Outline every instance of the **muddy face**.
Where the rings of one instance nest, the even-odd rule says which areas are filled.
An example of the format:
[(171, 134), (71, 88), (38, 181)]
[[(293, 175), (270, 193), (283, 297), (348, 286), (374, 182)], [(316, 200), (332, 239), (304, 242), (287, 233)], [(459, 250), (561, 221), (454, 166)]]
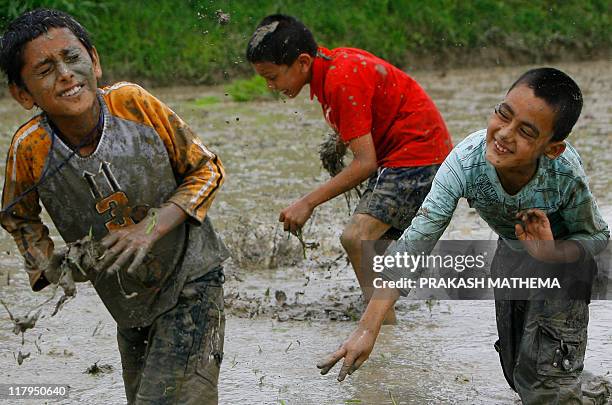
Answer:
[(97, 81), (102, 73), (97, 53), (94, 48), (90, 56), (87, 50), (68, 28), (54, 28), (26, 44), (23, 50), (23, 59), (24, 63), (21, 73), (25, 88), (19, 88), (12, 85), (11, 91), (13, 95), (22, 106), (27, 109), (37, 106), (46, 112), (51, 119), (58, 124), (66, 119), (75, 120), (92, 117), (95, 108)]
[(510, 172), (517, 171), (534, 173), (537, 166), (537, 160), (545, 151), (549, 145), (553, 133), (552, 129), (555, 116), (554, 110), (543, 100), (535, 96), (532, 89), (521, 84), (509, 92), (502, 103), (498, 104), (490, 118), (487, 129), (487, 143), (486, 158), (494, 166), (498, 172)]

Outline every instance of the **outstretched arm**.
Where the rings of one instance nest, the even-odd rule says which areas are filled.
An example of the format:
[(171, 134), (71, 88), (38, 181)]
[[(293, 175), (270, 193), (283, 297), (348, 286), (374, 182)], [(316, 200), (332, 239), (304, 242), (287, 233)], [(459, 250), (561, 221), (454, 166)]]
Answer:
[(310, 217), (314, 209), (319, 205), (355, 187), (373, 174), (377, 168), (376, 154), (371, 134), (366, 135), (353, 139), (348, 146), (353, 153), (354, 157), (351, 163), (339, 173), (311, 192), (293, 203), (288, 207), (281, 211), (278, 222), (284, 222), (284, 230), (294, 233), (298, 231)]
[[(390, 245), (385, 254), (392, 257), (396, 252), (407, 252), (415, 254), (420, 254), (425, 245), (433, 247), (450, 221), (459, 199), (464, 195), (465, 185), (465, 179), (459, 163), (455, 154), (451, 153), (437, 173), (431, 189), (422, 206), (410, 226), (398, 241)], [(325, 375), (340, 359), (345, 358), (338, 377), (339, 382), (362, 365), (369, 356), (373, 348), (386, 313), (394, 304), (400, 295), (400, 290), (388, 288), (375, 288), (374, 293), (361, 319), (357, 328), (340, 347), (317, 365)], [(414, 277), (418, 274), (391, 267), (385, 269), (381, 275), (388, 280), (396, 280), (406, 276)], [(414, 241), (421, 241), (417, 246)]]

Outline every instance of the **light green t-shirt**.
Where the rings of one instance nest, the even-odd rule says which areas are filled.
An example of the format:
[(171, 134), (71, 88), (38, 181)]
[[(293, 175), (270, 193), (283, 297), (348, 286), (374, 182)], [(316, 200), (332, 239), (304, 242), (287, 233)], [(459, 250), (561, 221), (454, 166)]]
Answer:
[[(427, 240), (432, 241), (431, 248), (440, 237), (449, 223), (460, 198), (466, 198), (469, 204), (492, 229), (505, 241), (517, 240), (514, 228), (516, 212), (531, 208), (540, 209), (547, 214), (555, 239), (570, 239), (590, 242), (582, 244), (593, 256), (604, 249), (610, 236), (608, 228), (589, 189), (587, 176), (584, 172), (582, 162), (576, 150), (568, 144), (563, 154), (554, 160), (543, 156), (539, 159), (537, 172), (529, 183), (513, 196), (503, 189), (494, 167), (485, 159), (486, 145), (486, 130), (480, 130), (468, 136), (452, 150), (437, 173), (430, 191), (408, 229), (403, 234), (399, 241), (390, 247), (390, 251), (410, 252), (416, 249), (410, 242)], [(421, 253), (423, 244), (419, 244), (418, 251), (412, 253)]]

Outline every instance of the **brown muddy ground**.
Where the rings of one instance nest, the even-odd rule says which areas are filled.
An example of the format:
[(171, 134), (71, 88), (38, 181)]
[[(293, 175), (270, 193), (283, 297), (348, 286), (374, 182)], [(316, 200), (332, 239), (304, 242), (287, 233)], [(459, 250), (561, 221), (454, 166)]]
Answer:
[[(270, 404), (370, 404), (395, 403), (410, 404), (440, 403), (515, 404), (518, 398), (507, 388), (492, 344), (497, 339), (492, 301), (402, 301), (399, 305), (399, 326), (384, 327), (371, 358), (362, 369), (340, 385), (332, 376), (320, 376), (314, 364), (339, 344), (354, 327), (361, 310), (358, 286), (337, 239), (349, 215), (345, 200), (341, 197), (317, 209), (304, 231), (304, 241), (319, 243), (319, 248), (306, 250), (306, 261), (299, 242), (283, 233), (277, 222), (278, 212), (293, 200), (327, 178), (318, 161), (317, 146), (329, 130), (323, 122), (318, 104), (307, 99), (307, 88), (297, 100), (233, 104), (221, 88), (199, 87), (154, 89), (154, 93), (180, 114), (221, 157), (229, 175), (210, 215), (235, 255), (226, 267), (227, 329), (220, 389), (221, 403)], [(90, 285), (80, 284), (77, 296), (51, 319), (52, 305), (45, 308), (36, 328), (27, 332), (23, 348), (6, 313), (0, 311), (0, 375), (5, 382), (69, 384), (72, 388), (70, 398), (59, 403), (116, 404), (125, 402), (113, 322)], [(608, 223), (612, 219), (611, 156), (608, 149), (612, 136), (612, 63), (605, 61), (558, 65), (576, 78), (584, 91), (585, 109), (571, 140), (582, 156), (591, 179), (591, 186)], [(502, 98), (504, 91), (526, 67), (475, 69), (468, 66), (463, 70), (413, 73), (439, 106), (456, 143), (471, 132), (484, 127), (494, 104)], [(0, 296), (19, 316), (48, 297), (48, 293), (31, 293), (16, 248), (5, 231), (0, 238)], [(612, 303), (592, 302), (586, 370), (600, 377), (612, 372)], [(495, 235), (462, 203), (444, 237), (450, 239), (491, 239)], [(0, 101), (0, 154), (5, 154), (13, 132), (29, 115), (8, 98)], [(193, 101), (204, 96), (216, 96), (221, 102), (201, 107)], [(95, 363), (112, 366), (94, 375), (85, 371)], [(15, 358), (20, 350), (32, 354), (19, 366)]]

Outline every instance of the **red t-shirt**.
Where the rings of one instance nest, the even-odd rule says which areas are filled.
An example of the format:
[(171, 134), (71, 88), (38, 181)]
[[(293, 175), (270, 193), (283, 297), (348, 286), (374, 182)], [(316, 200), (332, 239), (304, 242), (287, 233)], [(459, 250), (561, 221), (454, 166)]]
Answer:
[(321, 104), (325, 118), (331, 127), (338, 133), (345, 143), (371, 132), (376, 152), (378, 167), (404, 167), (423, 166), (442, 163), (452, 148), (452, 142), (444, 121), (434, 103), (417, 82), (399, 69), (385, 61), (365, 51), (352, 48), (338, 48), (331, 50), (320, 47), (314, 61), (310, 85), (311, 89), (311, 100), (315, 95)]

